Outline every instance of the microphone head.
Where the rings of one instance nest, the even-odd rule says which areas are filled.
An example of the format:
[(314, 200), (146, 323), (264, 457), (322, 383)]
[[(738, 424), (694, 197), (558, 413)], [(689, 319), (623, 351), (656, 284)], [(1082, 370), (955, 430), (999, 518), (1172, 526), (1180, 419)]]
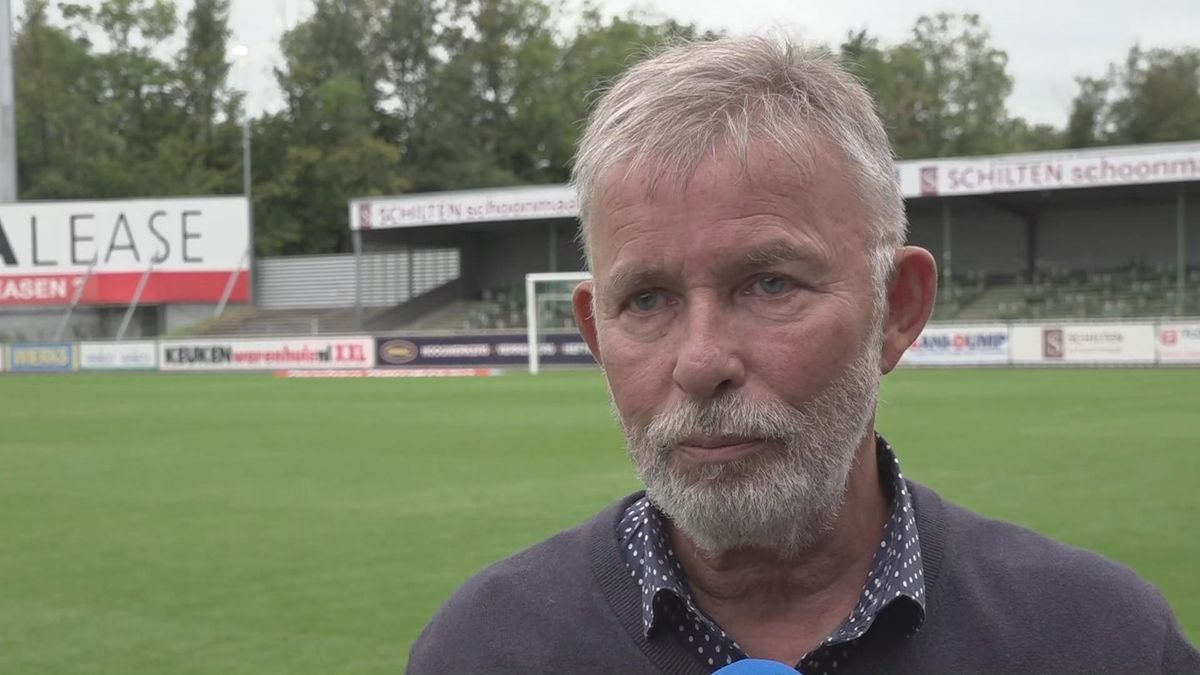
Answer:
[(743, 659), (718, 669), (713, 675), (800, 675), (798, 671), (792, 667), (780, 662), (762, 659)]

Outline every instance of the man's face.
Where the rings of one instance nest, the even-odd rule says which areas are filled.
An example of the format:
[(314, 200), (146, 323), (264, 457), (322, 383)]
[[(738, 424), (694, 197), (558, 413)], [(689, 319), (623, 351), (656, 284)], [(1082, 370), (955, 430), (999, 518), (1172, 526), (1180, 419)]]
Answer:
[(654, 502), (703, 547), (716, 551), (738, 546), (765, 546), (783, 536), (789, 549), (806, 546), (835, 518), (852, 460), (874, 411), (879, 375), (880, 330), (870, 263), (871, 240), (867, 216), (840, 159), (817, 158), (812, 176), (798, 180), (795, 167), (779, 155), (765, 151), (751, 155), (748, 167), (718, 156), (702, 165), (685, 189), (648, 191), (636, 173), (604, 183), (591, 212), (595, 312), (590, 328), (634, 462)]

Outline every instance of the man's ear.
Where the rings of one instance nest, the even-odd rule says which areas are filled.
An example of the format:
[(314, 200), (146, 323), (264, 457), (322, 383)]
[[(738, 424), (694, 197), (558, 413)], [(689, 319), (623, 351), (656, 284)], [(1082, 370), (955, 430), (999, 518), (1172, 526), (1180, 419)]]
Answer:
[(895, 257), (895, 267), (887, 297), (887, 318), (885, 323), (881, 356), (881, 370), (885, 374), (893, 370), (904, 353), (919, 336), (931, 315), (937, 291), (937, 266), (930, 251), (918, 247), (906, 246), (899, 249)]
[(579, 330), (596, 362), (603, 366), (598, 345), (597, 330), (594, 304), (595, 300), (594, 291), (594, 283), (590, 280), (579, 283), (573, 291), (572, 302), (574, 316)]

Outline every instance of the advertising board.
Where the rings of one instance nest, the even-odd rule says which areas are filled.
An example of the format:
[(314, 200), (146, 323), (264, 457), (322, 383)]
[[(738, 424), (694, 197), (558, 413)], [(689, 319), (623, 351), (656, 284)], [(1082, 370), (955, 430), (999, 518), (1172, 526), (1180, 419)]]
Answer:
[(6, 352), (8, 369), (12, 372), (70, 372), (76, 369), (75, 348), (72, 343), (21, 343), (8, 345)]
[(324, 338), (266, 339), (259, 340), (237, 339), (226, 340), (218, 339), (170, 340), (160, 342), (158, 347), (159, 369), (163, 371), (258, 370), (355, 368), (370, 368), (374, 366), (374, 339), (358, 337), (331, 337)]
[(926, 328), (903, 356), (901, 362), (906, 365), (994, 365), (1007, 364), (1009, 357), (1009, 328), (1004, 325), (982, 325), (978, 326), (931, 326)]
[(0, 306), (69, 304), (78, 293), (81, 305), (126, 304), (131, 301), (144, 274), (148, 277), (141, 296), (141, 303), (217, 303), (232, 275), (236, 275), (231, 300), (240, 302), (248, 300), (248, 246), (249, 228), (246, 201), (243, 197), (212, 198), (160, 198), (132, 200), (27, 202), (0, 204)]
[(78, 361), (80, 370), (154, 370), (157, 366), (157, 347), (155, 341), (132, 341), (130, 342), (85, 342), (79, 344)]
[[(377, 363), (379, 367), (519, 365), (527, 364), (529, 352), (527, 338), (524, 333), (435, 337), (397, 337), (376, 338)], [(540, 363), (544, 365), (592, 365), (594, 361), (586, 344), (578, 334), (549, 334), (541, 336), (539, 351)]]
[(1044, 153), (1027, 153), (997, 156), (899, 162), (897, 172), (905, 198), (1065, 189), (1200, 180), (1200, 143), (1168, 143)]
[(476, 222), (494, 222), (556, 218), (571, 218), (578, 215), (578, 207), (574, 189), (566, 185), (551, 185), (442, 192), (389, 197), (379, 197), (351, 201), (349, 216), (351, 229), (358, 230), (385, 229)]
[[(1200, 142), (1177, 142), (1048, 152), (972, 157), (902, 161), (896, 163), (895, 175), (905, 199), (911, 198), (1054, 190), (1180, 182), (1200, 180)], [(577, 218), (579, 201), (570, 185), (543, 185), (359, 198), (349, 202), (348, 214), (351, 230), (369, 230), (472, 223)]]
[(1165, 323), (1159, 326), (1157, 345), (1159, 362), (1165, 364), (1200, 364), (1200, 323)]
[(1156, 356), (1156, 338), (1153, 323), (1138, 324), (1101, 324), (1019, 325), (1011, 327), (1012, 361), (1016, 365), (1039, 364), (1154, 364)]
[(430, 378), (487, 377), (503, 374), (501, 369), (486, 367), (451, 367), (449, 368), (427, 368), (351, 369), (287, 370), (275, 371), (275, 376), (288, 379), (397, 379)]

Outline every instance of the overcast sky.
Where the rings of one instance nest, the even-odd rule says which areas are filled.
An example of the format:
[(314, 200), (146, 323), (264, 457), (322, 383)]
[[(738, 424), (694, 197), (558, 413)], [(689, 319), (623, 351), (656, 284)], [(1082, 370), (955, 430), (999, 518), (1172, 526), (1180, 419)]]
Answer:
[[(657, 15), (739, 33), (783, 28), (813, 41), (837, 45), (850, 30), (863, 28), (889, 42), (902, 41), (918, 16), (943, 11), (979, 13), (997, 45), (1010, 57), (1009, 71), (1015, 81), (1009, 109), (1031, 121), (1063, 126), (1075, 91), (1075, 76), (1103, 74), (1110, 62), (1122, 60), (1132, 45), (1179, 47), (1200, 45), (1200, 0), (928, 0), (625, 0), (597, 0), (596, 4), (610, 14), (623, 14), (635, 8)], [(235, 41), (251, 48), (246, 71), (252, 111), (278, 109), (280, 102), (271, 69), (279, 60), (276, 44), (280, 34), (303, 17), (308, 0), (232, 0), (232, 25)], [(565, 0), (569, 15), (581, 0)], [(191, 2), (180, 0), (181, 16)]]

